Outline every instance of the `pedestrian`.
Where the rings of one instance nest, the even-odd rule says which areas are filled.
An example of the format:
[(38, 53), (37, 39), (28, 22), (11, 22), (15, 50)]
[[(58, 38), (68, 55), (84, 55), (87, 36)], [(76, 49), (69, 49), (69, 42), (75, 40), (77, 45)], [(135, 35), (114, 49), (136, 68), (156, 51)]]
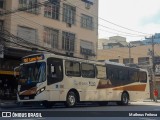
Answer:
[(156, 88), (154, 91), (154, 98), (155, 102), (157, 102), (158, 94), (158, 90)]

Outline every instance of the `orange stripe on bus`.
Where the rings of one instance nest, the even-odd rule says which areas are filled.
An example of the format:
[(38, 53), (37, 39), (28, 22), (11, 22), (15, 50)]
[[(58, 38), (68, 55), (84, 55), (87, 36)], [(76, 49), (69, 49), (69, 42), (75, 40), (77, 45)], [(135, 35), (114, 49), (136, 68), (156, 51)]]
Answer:
[(113, 90), (120, 90), (133, 91), (145, 91), (146, 85), (147, 84), (144, 84), (140, 85), (136, 85), (124, 86), (113, 88)]
[(37, 90), (37, 87), (35, 87), (31, 88), (31, 89), (20, 92), (19, 91), (19, 95), (31, 95), (36, 94)]

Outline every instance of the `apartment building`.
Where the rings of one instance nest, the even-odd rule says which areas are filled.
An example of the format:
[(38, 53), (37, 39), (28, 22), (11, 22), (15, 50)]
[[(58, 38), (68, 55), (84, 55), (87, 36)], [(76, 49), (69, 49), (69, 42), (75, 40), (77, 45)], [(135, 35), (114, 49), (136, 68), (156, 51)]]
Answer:
[(111, 36), (113, 37), (109, 37), (109, 39), (98, 39), (98, 49), (110, 49), (120, 47), (124, 47), (128, 45), (127, 41), (126, 43), (126, 38), (125, 37), (117, 36)]
[[(20, 63), (22, 57), (26, 55), (42, 51), (43, 50), (47, 50), (53, 52), (57, 54), (82, 58), (94, 60), (96, 59), (97, 49), (96, 51), (97, 46), (98, 32), (98, 0), (0, 0), (0, 14), (1, 12), (0, 21), (0, 29), (7, 31), (7, 35), (10, 34), (10, 36), (0, 36), (1, 51), (1, 55), (0, 62), (0, 75), (2, 80), (0, 80), (0, 84), (4, 85), (4, 81), (9, 79), (13, 79), (13, 71), (14, 67)], [(9, 84), (13, 84), (10, 81)]]

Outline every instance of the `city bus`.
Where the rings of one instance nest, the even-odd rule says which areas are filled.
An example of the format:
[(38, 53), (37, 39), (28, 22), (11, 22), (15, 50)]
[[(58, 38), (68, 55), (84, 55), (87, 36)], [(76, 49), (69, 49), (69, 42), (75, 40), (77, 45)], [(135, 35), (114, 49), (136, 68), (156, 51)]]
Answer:
[(141, 99), (145, 99), (149, 98), (149, 82), (148, 75), (147, 71), (139, 68), (134, 68), (128, 67), (122, 64), (115, 63), (107, 61), (103, 62), (100, 62), (82, 59), (52, 54), (48, 53), (38, 54), (27, 56), (21, 59), (24, 61), (20, 64), (19, 71), (17, 100), (21, 103), (28, 102), (38, 102), (42, 103), (45, 107), (49, 108), (53, 106), (55, 103), (62, 102), (68, 107), (74, 107), (77, 103), (82, 102), (96, 102), (100, 105), (106, 105), (110, 101), (115, 101), (119, 105), (128, 105), (129, 101), (136, 101)]

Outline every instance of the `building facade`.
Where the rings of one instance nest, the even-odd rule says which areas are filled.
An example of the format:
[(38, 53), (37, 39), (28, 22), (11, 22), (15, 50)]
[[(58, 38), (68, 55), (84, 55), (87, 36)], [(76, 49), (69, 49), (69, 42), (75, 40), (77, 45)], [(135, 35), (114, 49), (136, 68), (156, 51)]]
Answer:
[[(128, 48), (130, 47), (122, 47), (110, 49), (100, 50), (98, 50), (98, 54), (97, 59), (101, 61), (108, 60), (113, 61), (117, 61), (119, 63), (128, 64), (129, 62), (129, 55), (131, 59), (131, 63), (133, 63), (139, 65), (150, 65), (151, 61), (151, 56), (150, 51), (152, 50), (152, 46), (150, 45), (144, 45), (142, 46), (135, 46)], [(157, 62), (159, 62), (160, 50), (159, 44), (156, 44), (154, 47), (155, 53), (155, 57)], [(130, 56), (129, 53), (129, 48), (130, 50)]]
[[(153, 35), (154, 43), (159, 44), (160, 44), (160, 33), (155, 33), (155, 35)], [(147, 45), (151, 45), (152, 44), (151, 39), (152, 41), (152, 37), (147, 37), (149, 38), (144, 38), (146, 39), (142, 41), (143, 43), (143, 44)]]
[[(138, 46), (124, 47), (114, 48), (110, 49), (98, 50), (98, 53), (97, 60), (100, 61), (104, 62), (102, 61), (108, 60), (114, 62), (122, 63), (128, 65), (135, 65), (142, 68), (146, 69), (150, 72), (148, 73), (151, 74), (152, 62), (152, 57), (151, 59), (152, 52), (151, 54), (152, 46), (153, 45), (141, 45), (143, 46)], [(155, 78), (156, 82), (156, 86), (160, 93), (160, 44), (156, 44), (155, 46), (154, 44), (154, 51), (155, 57), (154, 55), (155, 63), (155, 73), (156, 77)], [(153, 83), (152, 82), (154, 81), (151, 81), (151, 94), (152, 96), (153, 86), (152, 88)], [(160, 94), (159, 97), (160, 99)]]
[[(23, 56), (42, 51), (49, 51), (57, 54), (75, 57), (88, 59), (95, 60), (97, 56), (96, 57), (97, 52), (98, 26), (98, 0), (37, 0), (0, 0), (0, 11), (1, 15), (0, 18), (0, 26), (1, 30), (0, 43), (3, 49), (1, 49), (0, 68), (0, 77), (0, 84), (3, 88), (0, 91), (0, 96), (7, 94), (12, 91), (16, 87), (16, 83), (14, 88), (9, 87), (4, 88), (5, 82), (11, 86), (11, 80), (15, 80), (13, 74), (14, 67), (18, 66)], [(5, 89), (7, 89), (8, 93), (4, 93)]]
[(109, 49), (121, 47), (125, 47), (129, 44), (126, 42), (126, 38), (125, 37), (117, 36), (112, 36), (114, 37), (109, 37), (109, 39), (99, 39), (98, 42), (98, 49)]

